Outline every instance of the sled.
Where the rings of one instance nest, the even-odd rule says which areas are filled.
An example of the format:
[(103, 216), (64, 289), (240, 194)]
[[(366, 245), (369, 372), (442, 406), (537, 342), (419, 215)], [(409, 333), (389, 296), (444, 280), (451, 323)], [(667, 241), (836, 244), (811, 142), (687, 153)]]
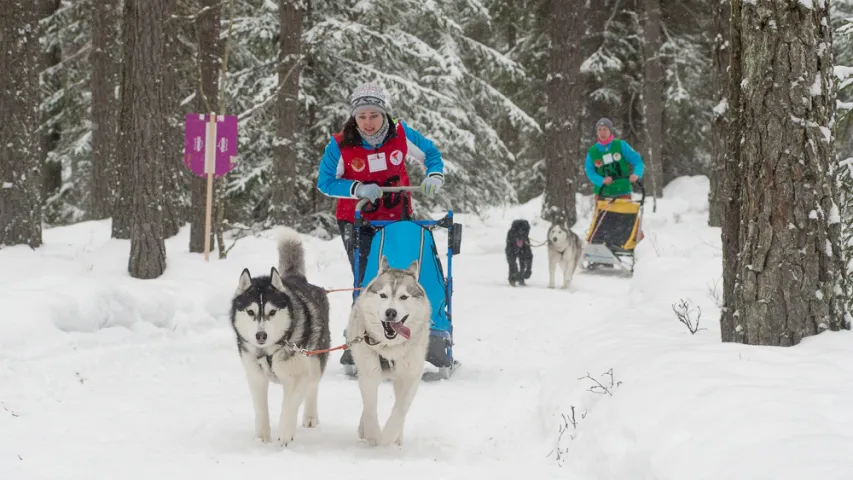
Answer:
[(644, 238), (640, 227), (645, 196), (645, 190), (642, 182), (638, 181), (634, 185), (639, 187), (641, 195), (639, 201), (625, 198), (599, 198), (596, 203), (592, 224), (591, 223), (581, 257), (582, 267), (586, 270), (593, 270), (600, 267), (627, 269), (632, 275), (636, 261), (635, 252), (636, 245)]
[[(408, 202), (403, 200), (403, 218), (395, 220), (367, 221), (361, 215), (361, 210), (368, 201), (360, 200), (356, 207), (353, 239), (358, 239), (360, 230), (366, 223), (377, 230), (372, 240), (363, 279), (356, 278), (354, 282), (355, 291), (353, 301), (357, 298), (360, 288), (367, 285), (378, 273), (379, 258), (385, 256), (391, 268), (407, 269), (413, 260), (418, 260), (420, 267), (419, 282), (426, 292), (432, 308), (430, 335), (425, 361), (436, 367), (438, 371), (424, 371), (422, 378), (425, 382), (450, 378), (462, 364), (454, 358), (453, 345), (452, 300), (453, 287), (452, 270), (452, 258), (461, 252), (462, 224), (454, 223), (452, 209), (440, 220), (415, 220), (408, 218)], [(433, 233), (436, 228), (446, 228), (448, 241), (446, 255), (447, 273), (445, 277)], [(346, 351), (341, 359), (346, 375), (357, 377), (357, 369)], [(382, 187), (383, 192), (419, 191), (420, 187)], [(359, 274), (359, 246), (356, 240), (354, 253), (355, 273)]]

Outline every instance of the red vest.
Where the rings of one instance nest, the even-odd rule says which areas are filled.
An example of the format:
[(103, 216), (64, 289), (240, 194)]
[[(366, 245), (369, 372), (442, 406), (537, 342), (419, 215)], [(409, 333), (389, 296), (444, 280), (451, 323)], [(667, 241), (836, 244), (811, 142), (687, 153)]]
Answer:
[[(373, 183), (383, 186), (410, 186), (405, 163), (407, 152), (407, 141), (402, 123), (397, 122), (396, 135), (377, 149), (368, 149), (361, 146), (340, 148), (343, 166), (343, 173), (341, 178), (366, 183)], [(410, 191), (403, 193), (385, 193), (381, 198), (362, 207), (362, 218), (369, 220), (396, 220), (401, 218), (404, 195), (407, 200), (409, 216), (412, 212)], [(337, 199), (336, 219), (354, 222), (356, 204), (358, 199)], [(342, 139), (342, 133), (333, 135), (339, 146)]]

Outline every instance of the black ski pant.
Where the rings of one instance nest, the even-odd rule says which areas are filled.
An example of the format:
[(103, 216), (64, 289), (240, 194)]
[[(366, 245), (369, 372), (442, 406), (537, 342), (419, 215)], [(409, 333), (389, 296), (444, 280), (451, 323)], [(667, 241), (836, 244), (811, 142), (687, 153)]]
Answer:
[[(359, 279), (363, 278), (372, 240), (376, 230), (365, 222), (359, 231), (358, 247), (359, 249)], [(354, 234), (354, 227), (353, 223), (345, 220), (338, 220), (339, 229), (345, 249), (346, 250), (353, 274), (355, 280), (355, 273), (354, 256), (356, 245), (353, 240)]]

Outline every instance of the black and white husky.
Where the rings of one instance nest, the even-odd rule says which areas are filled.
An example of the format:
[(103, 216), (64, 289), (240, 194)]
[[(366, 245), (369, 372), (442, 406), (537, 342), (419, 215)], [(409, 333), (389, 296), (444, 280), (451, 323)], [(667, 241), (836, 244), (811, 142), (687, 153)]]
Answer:
[(560, 224), (556, 223), (551, 225), (548, 231), (547, 241), (548, 247), (549, 281), (548, 288), (555, 288), (555, 275), (558, 265), (562, 271), (563, 277), (562, 289), (568, 289), (572, 281), (574, 273), (579, 265), (582, 253), (583, 246), (582, 241), (578, 235), (568, 228)]
[(248, 269), (243, 269), (231, 305), (231, 323), (236, 335), (237, 345), (246, 373), (255, 411), (255, 435), (265, 442), (270, 442), (271, 436), (268, 403), (268, 389), (270, 381), (282, 385), (284, 392), (280, 417), (278, 441), (285, 446), (294, 438), (299, 407), (304, 402), (303, 427), (315, 427), (319, 422), (317, 405), (318, 387), (327, 363), (328, 353), (305, 356), (302, 352), (330, 348), (329, 314), (329, 303), (324, 289), (308, 283), (305, 276), (304, 250), (299, 234), (291, 229), (285, 229), (278, 242), (279, 266), (280, 272), (273, 267), (269, 276), (252, 277)]
[[(347, 339), (358, 374), (358, 381), (363, 403), (363, 410), (358, 429), (358, 435), (372, 445), (386, 446), (395, 443), (401, 446), (405, 420), (421, 381), (429, 339), (431, 305), (425, 291), (418, 281), (419, 264), (414, 260), (407, 269), (390, 268), (386, 258), (382, 256), (376, 277), (369, 283), (353, 305), (347, 328)], [(395, 402), (384, 428), (380, 428), (378, 416), (378, 391), (380, 383), (387, 378), (392, 380), (395, 397)]]

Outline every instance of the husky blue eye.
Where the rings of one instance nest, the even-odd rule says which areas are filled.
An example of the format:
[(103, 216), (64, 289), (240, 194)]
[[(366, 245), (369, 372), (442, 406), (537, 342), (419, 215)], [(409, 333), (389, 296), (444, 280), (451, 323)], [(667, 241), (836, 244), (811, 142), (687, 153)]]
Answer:
[(251, 316), (255, 316), (255, 311), (250, 309), (245, 312)]
[(275, 315), (277, 311), (278, 310), (273, 309), (271, 310), (270, 310), (268, 315), (271, 316)]
[(380, 297), (384, 299), (388, 297), (387, 296), (385, 293), (380, 293)]
[(408, 295), (402, 295), (400, 298), (400, 300), (405, 300), (409, 298)]

